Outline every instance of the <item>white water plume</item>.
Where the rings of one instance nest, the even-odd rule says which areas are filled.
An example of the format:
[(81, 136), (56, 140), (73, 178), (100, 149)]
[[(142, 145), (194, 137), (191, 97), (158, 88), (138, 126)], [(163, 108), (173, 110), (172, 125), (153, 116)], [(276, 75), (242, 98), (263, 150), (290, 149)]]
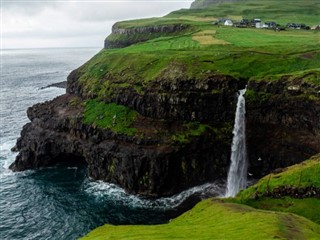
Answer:
[(242, 189), (246, 188), (247, 182), (247, 160), (246, 137), (245, 114), (246, 113), (245, 106), (245, 100), (244, 96), (246, 89), (244, 89), (239, 92), (236, 112), (235, 121), (233, 132), (233, 137), (231, 153), (231, 164), (229, 170), (227, 184), (227, 188), (225, 196), (228, 197), (234, 197)]

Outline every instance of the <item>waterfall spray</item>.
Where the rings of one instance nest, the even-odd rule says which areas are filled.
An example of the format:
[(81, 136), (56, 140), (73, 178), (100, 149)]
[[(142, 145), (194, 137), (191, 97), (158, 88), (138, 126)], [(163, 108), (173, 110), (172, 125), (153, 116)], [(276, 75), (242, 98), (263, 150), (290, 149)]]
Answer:
[(233, 197), (242, 189), (246, 188), (247, 180), (247, 160), (246, 137), (245, 114), (245, 100), (244, 96), (246, 89), (244, 89), (239, 92), (236, 112), (235, 121), (233, 132), (233, 138), (231, 152), (231, 164), (229, 170), (227, 184), (227, 188), (225, 196), (228, 197)]

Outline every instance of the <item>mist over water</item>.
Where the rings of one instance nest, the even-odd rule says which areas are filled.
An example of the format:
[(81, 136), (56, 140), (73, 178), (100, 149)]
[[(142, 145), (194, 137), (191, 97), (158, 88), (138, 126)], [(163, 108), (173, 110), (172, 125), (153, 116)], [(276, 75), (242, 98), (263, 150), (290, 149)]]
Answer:
[(64, 93), (66, 90), (53, 87), (43, 88), (50, 84), (65, 81), (68, 74), (96, 54), (100, 49), (86, 49), (48, 49), (26, 50), (3, 50), (2, 57), (0, 92), (0, 226), (1, 239), (53, 239), (66, 240), (75, 239), (84, 235), (91, 230), (106, 223), (119, 224), (143, 224), (162, 223), (166, 222), (174, 215), (181, 204), (192, 195), (202, 198), (217, 195), (223, 192), (224, 184), (207, 184), (190, 189), (172, 197), (153, 200), (127, 194), (120, 188), (112, 184), (91, 180), (87, 175), (86, 166), (66, 166), (62, 165), (49, 168), (14, 173), (8, 168), (17, 155), (10, 150), (15, 144), (24, 124), (29, 121), (26, 115), (27, 108), (38, 102), (44, 102)]

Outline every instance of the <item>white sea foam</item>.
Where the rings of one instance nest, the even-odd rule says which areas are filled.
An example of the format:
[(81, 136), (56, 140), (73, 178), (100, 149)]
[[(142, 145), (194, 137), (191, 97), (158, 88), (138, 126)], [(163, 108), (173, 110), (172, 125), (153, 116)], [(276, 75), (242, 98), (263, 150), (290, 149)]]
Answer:
[(2, 178), (5, 175), (12, 174), (12, 171), (10, 170), (9, 169), (10, 164), (13, 162), (17, 154), (17, 153), (12, 152), (11, 149), (15, 144), (15, 142), (13, 139), (12, 141), (2, 142), (0, 144), (0, 174)]
[(116, 201), (121, 203), (127, 206), (131, 206), (135, 208), (142, 208), (146, 209), (150, 208), (154, 209), (165, 210), (176, 208), (191, 196), (196, 195), (204, 198), (208, 196), (221, 196), (223, 193), (225, 187), (223, 183), (208, 183), (188, 189), (182, 192), (170, 197), (164, 197), (154, 200), (143, 197), (136, 195), (132, 195), (125, 192), (125, 190), (117, 186), (117, 185), (100, 181), (86, 181), (83, 186), (83, 190), (88, 194), (95, 197), (97, 201), (104, 201), (107, 199), (110, 201)]
[(67, 169), (72, 170), (78, 170), (78, 167), (67, 167)]

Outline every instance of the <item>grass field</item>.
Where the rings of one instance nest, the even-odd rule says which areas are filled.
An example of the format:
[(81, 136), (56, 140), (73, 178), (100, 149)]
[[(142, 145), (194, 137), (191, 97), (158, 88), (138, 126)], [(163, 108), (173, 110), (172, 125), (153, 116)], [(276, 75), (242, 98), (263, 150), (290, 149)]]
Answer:
[(202, 79), (211, 74), (225, 74), (240, 78), (260, 80), (261, 79), (278, 79), (280, 75), (290, 75), (301, 77), (310, 73), (314, 73), (311, 82), (319, 84), (320, 66), (320, 49), (319, 44), (320, 32), (291, 30), (289, 31), (275, 32), (271, 30), (253, 29), (241, 29), (230, 27), (216, 27), (212, 25), (204, 24), (197, 31), (179, 36), (161, 37), (142, 43), (132, 45), (125, 48), (103, 50), (81, 68), (83, 74), (79, 80), (85, 85), (84, 89), (88, 92), (92, 92), (100, 96), (107, 93), (100, 88), (106, 85), (112, 94), (114, 87), (127, 87), (131, 85), (137, 85), (146, 86), (152, 81), (160, 78), (164, 69), (182, 66), (185, 70), (182, 77), (186, 79)]
[(166, 16), (170, 18), (185, 18), (186, 16), (203, 17), (214, 17), (219, 18), (224, 17), (228, 17), (235, 19), (235, 16), (239, 18), (246, 18), (248, 19), (259, 18), (265, 21), (276, 21), (276, 22), (284, 25), (291, 22), (313, 25), (319, 24), (320, 6), (320, 2), (317, 0), (289, 0), (285, 1), (273, 0), (261, 0), (257, 1), (253, 0), (241, 0), (241, 1), (210, 6), (205, 9), (196, 9), (176, 11)]
[(232, 27), (214, 26), (211, 21), (220, 17), (230, 16), (235, 19), (259, 17), (266, 21), (271, 20), (284, 24), (288, 22), (306, 23), (310, 25), (319, 23), (319, 1), (310, 0), (304, 1), (290, 0), (285, 2), (272, 0), (264, 1), (243, 0), (235, 3), (226, 3), (206, 9), (187, 9), (174, 12), (162, 18), (154, 18), (120, 22), (116, 25), (121, 28), (128, 28), (172, 24), (186, 24), (190, 27), (184, 31), (162, 35), (158, 33), (146, 34), (146, 37), (141, 33), (131, 36), (117, 34), (107, 37), (114, 40), (129, 38), (143, 39), (143, 43), (137, 43), (125, 48), (103, 50), (95, 57), (82, 67), (82, 75), (80, 81), (84, 84), (84, 88), (88, 95), (94, 94), (102, 99), (113, 93), (115, 88), (122, 88), (147, 86), (151, 82), (162, 77), (163, 69), (170, 68), (174, 70), (177, 66), (183, 66), (183, 75), (175, 76), (187, 79), (203, 79), (213, 74), (225, 74), (240, 78), (259, 80), (265, 79), (269, 80), (276, 79), (283, 75), (292, 75), (290, 79), (306, 77), (306, 81), (316, 84), (320, 84), (320, 31), (292, 30), (277, 32), (272, 30), (251, 28), (243, 29)]
[(167, 224), (147, 226), (143, 225), (137, 226), (119, 226), (105, 225), (94, 230), (81, 239), (128, 239), (132, 240), (137, 239), (141, 240), (146, 239), (151, 240), (156, 239), (160, 240), (171, 239), (209, 240), (216, 239), (276, 239), (316, 239), (320, 238), (320, 226), (302, 217), (286, 213), (281, 213), (270, 211), (257, 210), (250, 207), (238, 204), (228, 203), (224, 203), (220, 201), (206, 200), (201, 202), (189, 211)]

